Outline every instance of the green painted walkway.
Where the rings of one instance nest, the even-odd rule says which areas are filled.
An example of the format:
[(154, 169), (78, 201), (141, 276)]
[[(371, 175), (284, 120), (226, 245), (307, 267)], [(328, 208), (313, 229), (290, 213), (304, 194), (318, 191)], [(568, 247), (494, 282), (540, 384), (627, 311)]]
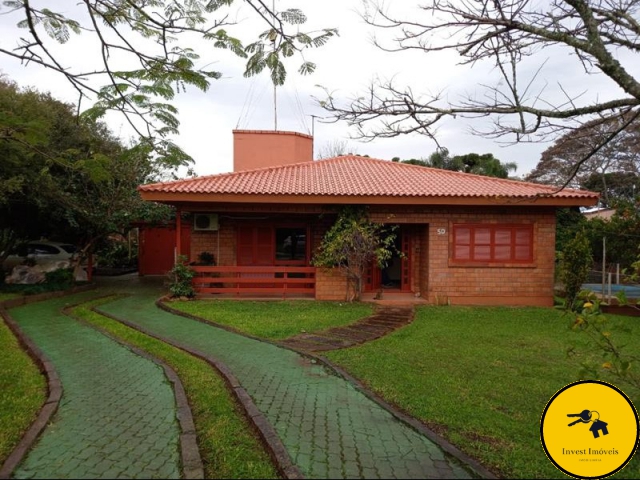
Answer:
[(220, 360), (228, 366), (275, 428), (292, 458), (304, 475), (310, 478), (470, 478), (469, 473), (431, 441), (395, 419), (391, 414), (359, 392), (349, 383), (294, 352), (162, 311), (153, 304), (158, 291), (141, 290), (135, 295), (102, 305), (101, 311), (138, 325), (158, 335), (187, 344)]
[(15, 478), (180, 478), (179, 459), (179, 432), (176, 416), (174, 394), (160, 367), (151, 361), (140, 357), (96, 331), (60, 313), (64, 306), (89, 298), (93, 294), (80, 294), (15, 308), (9, 312), (23, 330), (53, 363), (63, 385), (63, 395), (59, 407), (50, 424), (14, 474)]

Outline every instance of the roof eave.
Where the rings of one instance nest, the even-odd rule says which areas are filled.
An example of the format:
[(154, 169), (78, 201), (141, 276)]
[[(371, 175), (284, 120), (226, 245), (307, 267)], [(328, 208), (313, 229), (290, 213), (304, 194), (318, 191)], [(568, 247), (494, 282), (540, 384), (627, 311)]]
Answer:
[(597, 204), (598, 197), (590, 196), (565, 197), (551, 196), (508, 197), (502, 196), (385, 196), (343, 195), (296, 195), (274, 194), (221, 194), (199, 193), (163, 192), (143, 190), (139, 192), (144, 200), (172, 204), (187, 202), (226, 203), (262, 203), (280, 204), (284, 203), (303, 204), (355, 204), (400, 205), (435, 205), (498, 206), (552, 206), (556, 207), (589, 206)]

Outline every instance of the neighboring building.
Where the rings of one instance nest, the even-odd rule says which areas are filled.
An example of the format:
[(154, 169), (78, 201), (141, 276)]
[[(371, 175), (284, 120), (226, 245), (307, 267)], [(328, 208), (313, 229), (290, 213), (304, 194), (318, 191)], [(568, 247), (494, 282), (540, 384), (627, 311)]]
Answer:
[[(553, 305), (556, 207), (593, 206), (599, 198), (597, 193), (567, 189), (557, 192), (555, 187), (428, 168), (350, 155), (316, 161), (312, 160), (312, 137), (298, 133), (266, 131), (234, 131), (234, 172), (178, 181), (140, 186), (143, 199), (174, 205), (179, 212), (190, 212), (193, 217), (190, 245), (192, 262), (203, 250), (214, 254), (218, 267), (198, 268), (204, 277), (197, 282), (202, 293), (307, 293), (318, 299), (345, 300), (346, 280), (337, 271), (311, 267), (311, 259), (341, 205), (367, 205), (372, 221), (398, 226), (398, 246), (405, 256), (393, 259), (384, 270), (372, 267), (367, 275), (365, 291), (409, 294), (435, 303), (513, 305)], [(177, 236), (177, 249), (182, 249)]]
[(589, 220), (595, 218), (599, 218), (606, 221), (610, 220), (614, 214), (615, 214), (616, 210), (611, 208), (597, 208), (584, 211), (583, 212), (584, 217)]

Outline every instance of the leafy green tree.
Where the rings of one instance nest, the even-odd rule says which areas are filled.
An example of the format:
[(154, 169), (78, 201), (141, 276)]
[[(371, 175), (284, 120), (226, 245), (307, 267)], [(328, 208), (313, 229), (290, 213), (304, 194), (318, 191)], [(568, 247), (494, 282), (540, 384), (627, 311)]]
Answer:
[[(56, 2), (42, 6), (30, 0), (3, 0), (0, 13), (13, 21), (25, 32), (18, 38), (4, 37), (6, 47), (0, 47), (0, 54), (17, 59), (26, 64), (38, 64), (57, 74), (64, 76), (79, 94), (78, 109), (89, 102), (90, 108), (84, 114), (95, 121), (108, 111), (121, 112), (142, 142), (149, 143), (159, 155), (173, 157), (175, 162), (183, 162), (187, 156), (170, 139), (178, 130), (177, 110), (172, 104), (175, 95), (191, 86), (206, 92), (211, 82), (223, 74), (208, 67), (216, 62), (215, 56), (200, 57), (220, 49), (227, 50), (246, 61), (245, 77), (268, 70), (274, 84), (282, 85), (286, 78), (285, 60), (309, 48), (321, 46), (337, 33), (333, 28), (307, 33), (300, 29), (307, 19), (301, 10), (292, 8), (279, 12), (273, 11), (262, 0), (246, 0), (242, 1), (267, 28), (245, 44), (233, 35), (232, 6), (241, 3), (233, 0), (152, 0), (140, 1), (120, 0), (78, 1), (74, 8), (63, 7)], [(70, 65), (59, 45), (67, 43), (76, 37), (82, 37), (86, 49), (96, 44), (95, 50), (86, 56), (86, 61)], [(302, 75), (314, 72), (315, 64), (303, 58), (298, 70)]]
[(3, 167), (0, 171), (0, 223), (3, 227), (3, 258), (7, 255), (13, 244), (20, 239), (31, 239), (45, 236), (74, 242), (88, 252), (98, 239), (112, 232), (124, 233), (131, 221), (157, 215), (165, 216), (169, 213), (167, 207), (158, 207), (142, 201), (136, 189), (139, 184), (158, 179), (175, 168), (175, 164), (153, 156), (152, 146), (145, 142), (128, 148), (111, 134), (104, 124), (76, 116), (74, 106), (57, 101), (49, 95), (30, 90), (20, 90), (14, 83), (0, 80), (0, 155), (3, 159)]
[[(618, 199), (631, 199), (635, 195), (634, 184), (637, 188), (640, 171), (640, 121), (627, 114), (621, 117), (614, 115), (594, 120), (564, 134), (550, 147), (543, 152), (537, 165), (527, 176), (525, 180), (559, 186), (570, 186), (590, 189), (602, 193), (601, 202), (608, 207)], [(631, 122), (624, 131), (616, 132), (627, 121)]]
[(556, 252), (560, 252), (564, 250), (567, 243), (573, 239), (581, 230), (588, 230), (587, 224), (587, 220), (578, 207), (573, 207), (571, 208), (558, 208), (556, 211)]
[(470, 153), (470, 154), (455, 156), (452, 160), (454, 164), (462, 167), (460, 171), (481, 175), (500, 178), (507, 178), (510, 172), (515, 172), (517, 169), (517, 164), (513, 162), (502, 163), (499, 159), (495, 158), (491, 153), (482, 154)]
[(633, 264), (638, 254), (640, 246), (640, 213), (634, 202), (617, 202), (616, 211), (610, 219), (593, 218), (585, 223), (585, 232), (589, 238), (593, 255), (597, 261), (603, 257), (603, 237), (606, 241), (606, 258), (607, 264), (620, 264), (621, 269), (627, 269)]
[(326, 233), (318, 250), (315, 254), (312, 262), (315, 266), (330, 268), (336, 267), (343, 271), (348, 280), (348, 286), (347, 297), (349, 301), (359, 300), (363, 289), (363, 281), (366, 270), (373, 262), (377, 263), (380, 267), (384, 267), (393, 254), (395, 235), (393, 231), (384, 225), (371, 222), (368, 218), (364, 208), (353, 206), (349, 206), (342, 209), (333, 225)]
[(402, 160), (398, 157), (394, 157), (393, 161), (401, 163), (468, 173), (501, 178), (507, 178), (510, 171), (517, 171), (517, 164), (514, 162), (509, 162), (503, 163), (498, 159), (494, 157), (492, 153), (482, 154), (471, 153), (464, 155), (457, 155), (452, 157), (447, 148), (441, 148), (434, 152), (426, 159), (414, 159)]
[(636, 198), (636, 193), (640, 194), (640, 177), (639, 173), (616, 171), (615, 172), (595, 173), (582, 180), (581, 187), (601, 194), (600, 205), (611, 208), (618, 203), (626, 201), (632, 201)]

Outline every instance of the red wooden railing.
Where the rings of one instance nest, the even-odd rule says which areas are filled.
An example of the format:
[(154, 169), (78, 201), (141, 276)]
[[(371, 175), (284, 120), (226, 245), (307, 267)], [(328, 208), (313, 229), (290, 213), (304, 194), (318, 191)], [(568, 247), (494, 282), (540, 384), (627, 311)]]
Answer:
[(284, 296), (288, 294), (315, 294), (316, 267), (268, 266), (192, 266), (196, 274), (192, 281), (193, 286), (197, 293), (241, 294), (276, 294)]

